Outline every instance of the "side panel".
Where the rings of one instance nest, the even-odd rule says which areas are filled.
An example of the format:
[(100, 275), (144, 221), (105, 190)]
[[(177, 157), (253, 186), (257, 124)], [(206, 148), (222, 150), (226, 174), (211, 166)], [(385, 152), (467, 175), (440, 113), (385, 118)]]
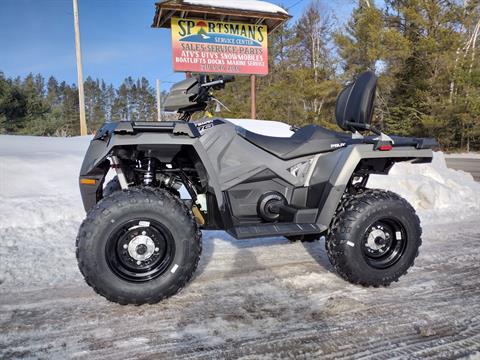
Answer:
[(311, 172), (311, 176), (306, 180), (306, 187), (294, 189), (296, 196), (292, 201), (292, 205), (309, 208), (318, 208), (322, 197), (329, 188), (328, 184), (333, 172), (337, 165), (343, 153), (344, 149), (339, 149), (332, 152), (319, 154), (317, 155), (315, 164)]
[(269, 169), (279, 177), (290, 184), (297, 186), (303, 186), (304, 179), (293, 176), (289, 170), (294, 164), (313, 158), (310, 156), (284, 161), (259, 148), (237, 135), (235, 126), (229, 122), (210, 129), (199, 139), (202, 144), (218, 177), (222, 191), (228, 190), (234, 186), (243, 182), (255, 175)]
[(312, 161), (313, 155), (285, 161), (255, 146), (237, 134), (237, 128), (232, 124), (227, 122), (224, 124), (215, 126), (204, 133), (200, 139), (202, 145), (210, 160), (213, 170), (217, 175), (220, 188), (223, 194), (223, 201), (218, 203), (224, 219), (232, 219), (232, 224), (225, 220), (225, 224), (234, 225), (242, 223), (255, 223), (261, 221), (257, 213), (257, 206), (259, 198), (264, 194), (271, 191), (279, 192), (289, 201), (291, 201), (293, 189), (297, 187), (303, 187), (306, 179), (306, 173), (299, 176), (293, 175), (290, 169), (297, 164)]
[(271, 192), (276, 192), (282, 195), (287, 199), (291, 198), (293, 186), (274, 176), (267, 180), (262, 180), (243, 183), (237, 185), (225, 192), (228, 197), (230, 205), (233, 224), (238, 225), (246, 223), (250, 224), (253, 223), (261, 222), (261, 218), (257, 215), (257, 208), (259, 200), (264, 194)]

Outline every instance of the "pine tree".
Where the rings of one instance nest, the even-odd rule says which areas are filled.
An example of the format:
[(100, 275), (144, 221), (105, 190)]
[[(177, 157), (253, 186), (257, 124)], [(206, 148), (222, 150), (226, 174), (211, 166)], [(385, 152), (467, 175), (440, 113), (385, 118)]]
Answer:
[(383, 14), (375, 5), (373, 1), (365, 0), (360, 0), (357, 8), (353, 10), (352, 17), (348, 22), (344, 32), (337, 32), (335, 35), (335, 40), (339, 50), (339, 54), (343, 62), (343, 67), (348, 77), (366, 70), (371, 70), (375, 71), (378, 63), (384, 56), (383, 38), (384, 24)]
[(3, 73), (0, 73), (0, 129), (2, 133), (12, 133), (21, 130), (25, 127), (27, 120), (26, 118), (27, 114), (27, 100), (20, 88), (4, 77)]
[(447, 106), (445, 101), (448, 97), (448, 87), (449, 79), (452, 69), (454, 52), (459, 43), (458, 30), (462, 21), (459, 9), (454, 3), (446, 3), (424, 0), (416, 0), (402, 1), (393, 0), (388, 2), (391, 10), (391, 17), (396, 17), (397, 29), (409, 44), (410, 48), (409, 55), (399, 64), (393, 76), (394, 86), (391, 93), (390, 106), (391, 117), (387, 121), (387, 128), (400, 134), (422, 136), (429, 135), (443, 138), (447, 135), (445, 131), (453, 116), (445, 117)]
[(59, 87), (58, 82), (55, 78), (55, 77), (51, 76), (48, 80), (47, 85), (47, 101), (51, 107), (55, 107), (59, 105), (61, 101), (60, 95), (59, 92)]

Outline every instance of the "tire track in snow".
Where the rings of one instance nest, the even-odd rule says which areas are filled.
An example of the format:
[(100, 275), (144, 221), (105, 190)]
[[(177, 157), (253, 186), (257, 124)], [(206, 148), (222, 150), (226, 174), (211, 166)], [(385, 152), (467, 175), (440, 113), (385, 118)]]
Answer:
[[(51, 358), (137, 358), (141, 359), (176, 358), (216, 359), (233, 358), (346, 358), (382, 359), (399, 358), (448, 358), (465, 356), (480, 351), (480, 255), (478, 249), (480, 231), (477, 224), (467, 224), (462, 228), (451, 229), (447, 226), (427, 227), (417, 267), (399, 282), (386, 289), (366, 289), (348, 284), (333, 274), (323, 251), (323, 243), (309, 244), (290, 244), (282, 238), (236, 242), (221, 233), (205, 234), (205, 253), (196, 278), (181, 294), (158, 305), (142, 307), (124, 307), (109, 303), (95, 295), (89, 288), (78, 281), (80, 274), (68, 270), (53, 287), (18, 289), (10, 287), (0, 294), (0, 358), (38, 357)], [(224, 240), (216, 239), (219, 234)]]

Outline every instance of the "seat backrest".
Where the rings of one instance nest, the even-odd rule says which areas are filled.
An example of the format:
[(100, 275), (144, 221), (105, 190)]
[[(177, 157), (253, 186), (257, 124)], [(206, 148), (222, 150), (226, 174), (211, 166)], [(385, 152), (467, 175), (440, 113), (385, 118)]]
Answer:
[(343, 89), (337, 98), (335, 114), (337, 123), (339, 127), (346, 131), (365, 130), (365, 126), (370, 124), (373, 116), (374, 103), (377, 83), (377, 78), (373, 71), (367, 71), (362, 73), (350, 84)]

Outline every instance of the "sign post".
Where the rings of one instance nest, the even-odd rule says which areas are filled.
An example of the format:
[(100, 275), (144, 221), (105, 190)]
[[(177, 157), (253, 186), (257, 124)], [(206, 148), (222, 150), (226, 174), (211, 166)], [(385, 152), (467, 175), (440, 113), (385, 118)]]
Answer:
[(250, 76), (251, 80), (251, 117), (252, 119), (256, 119), (256, 78), (255, 74)]

